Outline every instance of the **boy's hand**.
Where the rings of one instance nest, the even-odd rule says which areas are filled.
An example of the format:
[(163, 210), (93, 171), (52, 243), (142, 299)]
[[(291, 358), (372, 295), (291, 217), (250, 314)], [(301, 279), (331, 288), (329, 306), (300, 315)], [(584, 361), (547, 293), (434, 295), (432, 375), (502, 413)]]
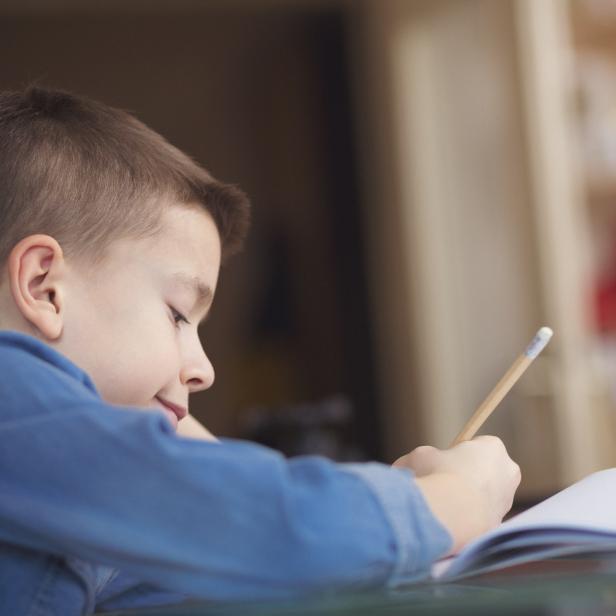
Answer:
[(415, 472), (417, 483), (433, 512), (454, 536), (454, 551), (476, 536), (498, 525), (511, 506), (515, 492), (521, 480), (520, 468), (508, 455), (504, 445), (500, 439), (490, 436), (481, 436), (446, 450), (441, 450), (427, 446), (419, 447), (396, 461), (393, 466), (409, 468)]

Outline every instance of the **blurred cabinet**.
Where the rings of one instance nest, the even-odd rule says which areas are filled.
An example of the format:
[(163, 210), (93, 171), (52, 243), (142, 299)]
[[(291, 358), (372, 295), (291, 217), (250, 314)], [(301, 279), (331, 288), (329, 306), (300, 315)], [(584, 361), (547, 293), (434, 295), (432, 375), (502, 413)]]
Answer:
[(389, 409), (383, 428), (391, 458), (422, 441), (445, 447), (541, 325), (552, 326), (554, 339), (487, 423), (485, 431), (500, 434), (523, 469), (522, 495), (549, 492), (615, 460), (612, 412), (595, 361), (593, 306), (593, 243), (591, 219), (584, 198), (581, 158), (576, 137), (576, 109), (568, 4), (560, 0), (390, 0), (383, 2), (363, 2), (353, 29), (359, 125), (362, 129), (365, 226), (370, 245), (374, 316), (378, 334), (382, 408)]

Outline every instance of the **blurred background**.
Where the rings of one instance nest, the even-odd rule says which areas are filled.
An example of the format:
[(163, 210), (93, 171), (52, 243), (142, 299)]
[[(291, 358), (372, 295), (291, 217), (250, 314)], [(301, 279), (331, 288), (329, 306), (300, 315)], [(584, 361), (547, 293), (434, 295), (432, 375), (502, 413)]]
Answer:
[(244, 252), (225, 265), (213, 310), (200, 335), (218, 373), (214, 387), (194, 398), (192, 412), (217, 435), (258, 440), (291, 455), (317, 452), (339, 460), (377, 459), (388, 463), (423, 442), (445, 447), (542, 324), (554, 328), (554, 338), (483, 429), (501, 436), (523, 468), (521, 499), (544, 495), (598, 468), (616, 464), (616, 0), (171, 0), (83, 2), (76, 0), (5, 0), (0, 7), (0, 88), (17, 89), (34, 82), (71, 90), (128, 110), (198, 160), (218, 178), (240, 185), (253, 199), (253, 228)]

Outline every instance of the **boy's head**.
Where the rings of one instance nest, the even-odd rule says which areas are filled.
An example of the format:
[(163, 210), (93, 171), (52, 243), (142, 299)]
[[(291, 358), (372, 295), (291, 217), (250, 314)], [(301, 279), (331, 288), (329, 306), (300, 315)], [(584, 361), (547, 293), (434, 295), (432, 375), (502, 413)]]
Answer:
[(32, 88), (23, 93), (0, 93), (0, 327), (34, 335), (60, 351), (89, 373), (103, 398), (114, 404), (156, 408), (162, 399), (186, 409), (188, 394), (211, 386), (214, 371), (199, 342), (196, 328), (211, 306), (221, 260), (239, 249), (248, 226), (248, 200), (237, 188), (218, 182), (192, 160), (126, 112), (62, 92)]

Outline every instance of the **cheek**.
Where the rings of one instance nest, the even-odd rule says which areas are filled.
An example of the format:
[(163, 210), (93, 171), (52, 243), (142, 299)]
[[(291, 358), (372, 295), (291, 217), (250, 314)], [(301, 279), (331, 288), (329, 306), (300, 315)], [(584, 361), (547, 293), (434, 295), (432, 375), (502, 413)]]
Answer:
[(178, 376), (179, 354), (174, 329), (168, 319), (152, 319), (144, 317), (136, 320), (128, 327), (116, 330), (118, 335), (107, 339), (105, 375), (102, 380), (104, 389), (101, 393), (104, 399), (115, 404), (138, 406), (146, 405), (164, 387), (170, 384)]

